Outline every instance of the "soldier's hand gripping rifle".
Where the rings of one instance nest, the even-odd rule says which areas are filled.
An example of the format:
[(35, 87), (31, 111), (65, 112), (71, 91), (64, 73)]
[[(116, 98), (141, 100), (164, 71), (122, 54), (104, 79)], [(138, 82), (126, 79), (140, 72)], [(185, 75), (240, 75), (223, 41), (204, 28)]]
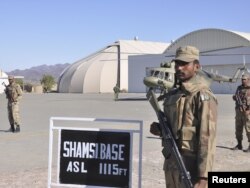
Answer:
[(162, 152), (165, 158), (169, 157), (171, 154), (171, 156), (174, 160), (178, 169), (182, 183), (184, 184), (186, 188), (191, 188), (193, 187), (190, 174), (187, 170), (185, 166), (179, 151), (175, 140), (169, 126), (165, 116), (160, 107), (158, 101), (154, 92), (152, 88), (150, 88), (147, 94), (147, 98), (154, 109), (158, 118), (160, 126), (163, 142), (163, 148)]

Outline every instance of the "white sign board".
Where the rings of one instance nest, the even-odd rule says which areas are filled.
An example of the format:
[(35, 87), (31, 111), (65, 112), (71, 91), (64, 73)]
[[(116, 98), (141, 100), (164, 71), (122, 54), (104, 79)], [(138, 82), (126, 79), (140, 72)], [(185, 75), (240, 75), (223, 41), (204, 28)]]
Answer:
[[(50, 123), (49, 161), (48, 187), (54, 186), (87, 187), (132, 187), (133, 153), (133, 134), (139, 134), (139, 141), (138, 145), (139, 151), (138, 178), (138, 187), (141, 187), (142, 143), (142, 121), (134, 120), (105, 119), (87, 118), (78, 118), (52, 117)], [(76, 121), (109, 123), (112, 124), (116, 123), (125, 124), (123, 123), (135, 124), (135, 129), (130, 129), (126, 130), (122, 129), (104, 129), (87, 127), (74, 127), (74, 123)], [(55, 144), (54, 136), (58, 136), (57, 145), (56, 162), (57, 164), (56, 181), (52, 180), (53, 153), (55, 153), (53, 147)], [(53, 125), (55, 121), (72, 121), (69, 127), (57, 126)]]

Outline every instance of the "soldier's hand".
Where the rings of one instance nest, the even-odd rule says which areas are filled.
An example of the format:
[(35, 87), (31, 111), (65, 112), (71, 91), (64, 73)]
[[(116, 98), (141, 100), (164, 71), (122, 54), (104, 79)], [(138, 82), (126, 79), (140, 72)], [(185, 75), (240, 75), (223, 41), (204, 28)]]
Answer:
[(153, 122), (150, 126), (150, 133), (152, 133), (152, 134), (157, 136), (161, 136), (161, 132), (159, 123), (155, 122)]
[(250, 115), (250, 110), (246, 110), (245, 113), (246, 115)]
[(195, 182), (194, 188), (206, 188), (207, 186), (207, 182), (208, 184), (207, 180), (204, 180), (203, 179), (199, 180), (196, 184)]

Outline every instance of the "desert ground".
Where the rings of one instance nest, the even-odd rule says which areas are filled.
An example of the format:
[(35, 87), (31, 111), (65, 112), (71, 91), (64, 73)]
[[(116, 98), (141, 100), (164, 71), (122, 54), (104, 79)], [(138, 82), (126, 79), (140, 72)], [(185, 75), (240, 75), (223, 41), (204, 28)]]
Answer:
[[(48, 168), (50, 117), (57, 117), (104, 118), (114, 119), (137, 120), (143, 121), (142, 179), (141, 184), (143, 188), (165, 188), (165, 183), (162, 169), (163, 161), (163, 157), (161, 153), (161, 140), (149, 133), (149, 126), (152, 121), (156, 121), (156, 115), (145, 97), (145, 93), (135, 94), (121, 94), (118, 101), (113, 101), (113, 94), (67, 94), (50, 93), (46, 94), (24, 94), (20, 105), (21, 121), (21, 133), (9, 133), (5, 132), (9, 127), (7, 112), (7, 101), (3, 94), (0, 95), (1, 106), (0, 111), (0, 145), (1, 149), (0, 162), (0, 188), (44, 188), (48, 186)], [(250, 171), (250, 162), (249, 158), (250, 154), (239, 151), (232, 151), (230, 148), (236, 145), (234, 133), (234, 104), (232, 100), (232, 95), (216, 95), (219, 103), (218, 109), (217, 145), (215, 158), (214, 171)], [(138, 187), (138, 168), (133, 171), (133, 187)], [(133, 162), (137, 167), (138, 161), (139, 151), (135, 149)], [(244, 134), (244, 149), (248, 146), (245, 133)], [(54, 172), (58, 165), (53, 163), (52, 170)], [(56, 178), (52, 172), (52, 182)]]

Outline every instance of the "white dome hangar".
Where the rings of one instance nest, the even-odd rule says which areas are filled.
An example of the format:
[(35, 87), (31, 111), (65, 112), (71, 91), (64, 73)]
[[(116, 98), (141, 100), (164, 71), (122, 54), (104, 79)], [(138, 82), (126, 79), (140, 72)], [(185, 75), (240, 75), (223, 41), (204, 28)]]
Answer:
[[(129, 57), (129, 73), (128, 92), (145, 92), (146, 88), (141, 81), (146, 74), (145, 70), (151, 67), (159, 67), (161, 61), (170, 61), (174, 56), (176, 49), (181, 46), (189, 45), (196, 46), (200, 51), (200, 61), (203, 68), (208, 71), (212, 71), (221, 74), (229, 76), (233, 76), (237, 68), (241, 66), (242, 67), (244, 63), (249, 70), (250, 66), (250, 33), (248, 33), (208, 28), (210, 29), (203, 29), (194, 31), (187, 34), (181, 37), (176, 40), (165, 50), (163, 54), (155, 55), (151, 56), (147, 55), (137, 56), (133, 56)], [(211, 86), (212, 90), (216, 93), (234, 93), (236, 89), (240, 82), (234, 83), (227, 83), (221, 84), (214, 82)], [(137, 70), (136, 75), (130, 74), (133, 70)], [(153, 61), (151, 57), (156, 58)], [(138, 78), (137, 75), (140, 75), (141, 78)], [(150, 61), (146, 60), (150, 58)]]
[(246, 33), (240, 32), (230, 31), (219, 29), (202, 29), (200, 30), (194, 31), (183, 36), (178, 39), (169, 46), (164, 53), (175, 53), (176, 49), (180, 46), (187, 45), (192, 45), (197, 47), (200, 51), (201, 52), (207, 52), (217, 50), (246, 46), (250, 46), (250, 33)]
[(58, 85), (58, 92), (63, 93), (98, 93), (113, 92), (113, 88), (117, 83), (121, 90), (122, 89), (126, 91), (128, 90), (128, 56), (131, 55), (154, 54), (160, 54), (164, 52), (169, 45), (170, 44), (165, 43), (153, 42), (149, 42), (134, 40), (120, 40), (116, 42), (72, 64), (65, 69), (61, 74), (59, 78)]

